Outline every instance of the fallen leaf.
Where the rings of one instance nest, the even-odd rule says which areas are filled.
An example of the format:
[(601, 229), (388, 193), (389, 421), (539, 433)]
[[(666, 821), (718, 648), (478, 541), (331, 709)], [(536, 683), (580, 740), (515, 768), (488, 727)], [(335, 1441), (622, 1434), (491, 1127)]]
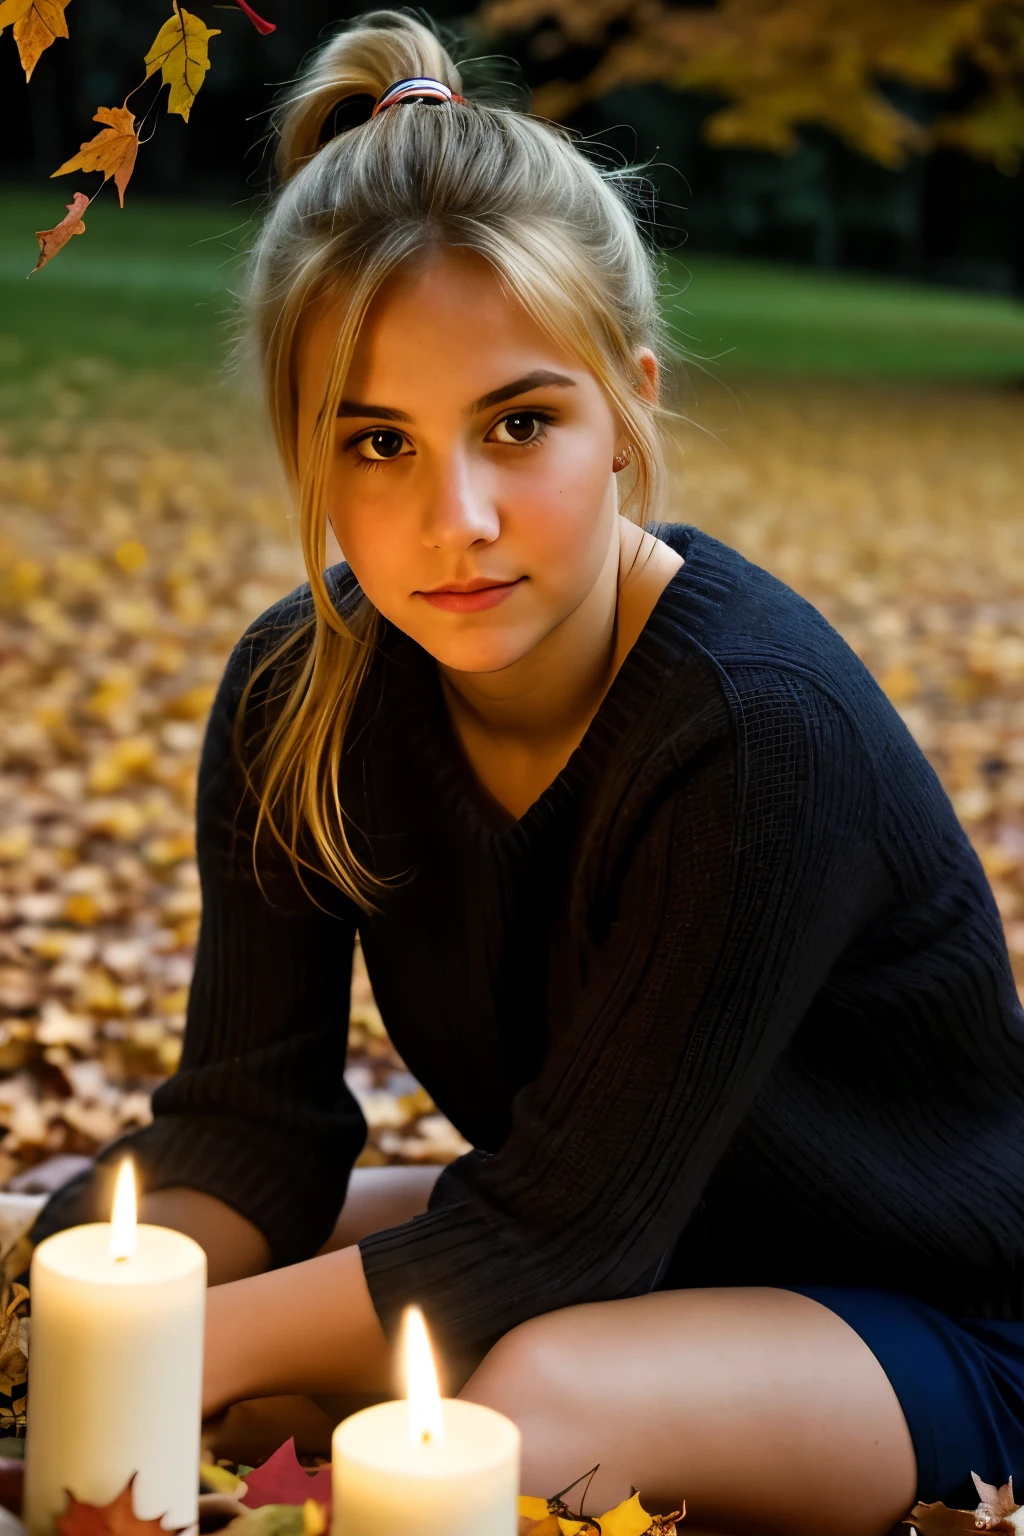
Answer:
[[(640, 1502), (640, 1494), (635, 1494), (596, 1519), (602, 1536), (642, 1536), (652, 1528), (652, 1516), (644, 1510)], [(563, 1536), (586, 1536), (586, 1532), (595, 1530), (592, 1522), (572, 1520), (561, 1517), (558, 1522)]]
[(64, 219), (57, 225), (50, 229), (35, 232), (40, 249), (39, 257), (33, 271), (37, 271), (55, 256), (68, 242), (72, 236), (84, 233), (86, 228), (82, 217), (91, 200), (86, 194), (74, 193), (71, 202), (66, 205), (68, 211)]
[(159, 1517), (142, 1521), (135, 1513), (133, 1505), (133, 1486), (137, 1474), (133, 1473), (125, 1487), (108, 1505), (98, 1506), (77, 1500), (71, 1492), (67, 1492), (68, 1505), (66, 1511), (55, 1519), (60, 1536), (170, 1536), (177, 1536), (189, 1527), (164, 1528)]
[(984, 1529), (993, 1529), (998, 1527), (1005, 1517), (1015, 1512), (1019, 1507), (1014, 1499), (1012, 1485), (1012, 1476), (1008, 1478), (1007, 1483), (998, 1488), (983, 1481), (978, 1474), (972, 1471), (971, 1475), (979, 1495), (980, 1502), (974, 1516), (976, 1525)]
[(122, 209), (124, 205), (124, 192), (135, 164), (139, 143), (134, 114), (124, 107), (101, 107), (94, 113), (93, 120), (106, 124), (94, 138), (81, 144), (78, 154), (69, 159), (51, 174), (51, 178), (79, 169), (84, 172), (101, 171), (105, 180), (114, 177)]
[(57, 37), (69, 37), (64, 11), (70, 0), (0, 0), (0, 33), (8, 24), (13, 24), (13, 33), (27, 82), (41, 54)]
[(552, 1514), (545, 1514), (541, 1519), (534, 1521), (520, 1514), (518, 1529), (518, 1536), (560, 1536), (561, 1529), (558, 1517)]
[(0, 1278), (0, 1393), (13, 1398), (17, 1389), (26, 1386), (28, 1343), (26, 1319), (20, 1310), (30, 1295), (25, 1285), (11, 1282), (4, 1273)]
[(207, 1492), (236, 1497), (245, 1491), (242, 1478), (225, 1467), (213, 1462), (203, 1462), (200, 1466), (200, 1484)]
[(220, 1536), (225, 1536), (228, 1531), (233, 1536), (310, 1536), (306, 1529), (305, 1509), (303, 1504), (266, 1503), (257, 1508), (245, 1511), (230, 1522)]
[(643, 1509), (638, 1492), (611, 1510), (597, 1517), (573, 1518), (559, 1495), (549, 1499), (532, 1496), (520, 1496), (518, 1502), (518, 1536), (589, 1536), (638, 1536), (645, 1536), (649, 1533), (657, 1533), (661, 1536), (674, 1536), (677, 1521), (681, 1518), (680, 1510), (664, 1516), (652, 1516)]
[[(914, 1527), (919, 1536), (963, 1536), (966, 1532), (976, 1536), (979, 1529), (972, 1511), (948, 1508), (943, 1502), (915, 1504), (909, 1516), (905, 1517), (901, 1524)], [(1011, 1536), (1015, 1528), (1008, 1520), (1000, 1519), (996, 1524), (987, 1528)]]
[(178, 0), (172, 0), (174, 14), (162, 26), (145, 57), (147, 79), (159, 68), (162, 74), (163, 83), (169, 85), (168, 112), (180, 114), (187, 123), (192, 104), (209, 68), (208, 45), (210, 37), (220, 34), (220, 29), (208, 29), (202, 20), (179, 7)]
[(321, 1467), (312, 1475), (300, 1465), (296, 1455), (294, 1437), (291, 1437), (262, 1464), (246, 1475), (247, 1491), (240, 1501), (250, 1510), (271, 1504), (303, 1504), (307, 1499), (312, 1498), (329, 1507), (331, 1503), (331, 1470), (329, 1466)]

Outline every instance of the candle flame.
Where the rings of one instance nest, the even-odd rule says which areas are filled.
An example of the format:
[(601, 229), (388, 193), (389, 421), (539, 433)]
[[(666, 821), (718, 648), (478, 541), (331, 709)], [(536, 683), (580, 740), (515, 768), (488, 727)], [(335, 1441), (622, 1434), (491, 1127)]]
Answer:
[(137, 1221), (137, 1199), (134, 1166), (131, 1158), (125, 1158), (119, 1167), (113, 1200), (110, 1241), (110, 1253), (113, 1260), (126, 1260), (136, 1253)]
[(404, 1361), (410, 1442), (415, 1445), (442, 1441), (444, 1437), (444, 1425), (441, 1399), (436, 1369), (424, 1317), (419, 1307), (411, 1306), (406, 1309), (404, 1316)]

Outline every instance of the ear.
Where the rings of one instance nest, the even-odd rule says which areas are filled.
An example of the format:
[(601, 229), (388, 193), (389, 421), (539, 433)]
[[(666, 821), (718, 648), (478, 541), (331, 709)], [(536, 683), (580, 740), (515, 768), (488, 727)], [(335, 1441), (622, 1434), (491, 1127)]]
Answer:
[(640, 348), (634, 357), (637, 374), (637, 385), (640, 396), (654, 403), (658, 400), (660, 392), (660, 369), (657, 357), (650, 348)]

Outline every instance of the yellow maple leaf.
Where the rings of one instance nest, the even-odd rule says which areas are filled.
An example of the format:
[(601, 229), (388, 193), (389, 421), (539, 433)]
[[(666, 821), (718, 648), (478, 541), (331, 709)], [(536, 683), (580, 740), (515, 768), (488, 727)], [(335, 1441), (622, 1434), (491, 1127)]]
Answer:
[(56, 38), (69, 36), (64, 11), (70, 0), (0, 0), (0, 34), (7, 25), (12, 25), (21, 63), (28, 81), (41, 54)]
[[(641, 1506), (639, 1493), (638, 1492), (599, 1518), (602, 1536), (641, 1536), (651, 1528), (652, 1518)], [(572, 1530), (565, 1529), (571, 1522), (561, 1521), (564, 1536), (572, 1536), (573, 1530), (582, 1531), (585, 1527), (573, 1524)]]
[[(594, 1520), (576, 1520), (562, 1516), (556, 1517), (548, 1500), (531, 1496), (520, 1496), (517, 1504), (521, 1530), (531, 1536), (548, 1536), (550, 1523), (551, 1536), (557, 1527), (562, 1536), (591, 1536), (595, 1529)], [(653, 1517), (644, 1510), (638, 1492), (596, 1520), (603, 1536), (643, 1536), (653, 1530), (669, 1532), (674, 1530), (674, 1521), (678, 1515), (661, 1518)]]
[(170, 87), (167, 111), (181, 115), (187, 123), (192, 104), (209, 68), (208, 43), (211, 37), (220, 34), (220, 29), (210, 29), (197, 17), (179, 7), (178, 0), (172, 0), (174, 14), (163, 24), (145, 58), (147, 80), (158, 68), (162, 71), (162, 81)]
[(134, 114), (124, 107), (101, 107), (95, 112), (93, 120), (107, 125), (92, 139), (83, 143), (78, 153), (59, 167), (51, 177), (77, 170), (102, 172), (106, 180), (113, 176), (119, 195), (121, 208), (124, 206), (124, 191), (133, 170), (139, 143)]

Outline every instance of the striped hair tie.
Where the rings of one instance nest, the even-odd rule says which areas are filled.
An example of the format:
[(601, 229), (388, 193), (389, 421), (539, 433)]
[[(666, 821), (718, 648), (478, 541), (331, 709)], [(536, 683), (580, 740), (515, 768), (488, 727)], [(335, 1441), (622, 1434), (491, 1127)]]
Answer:
[(430, 101), (465, 104), (465, 98), (461, 95), (453, 92), (449, 86), (438, 80), (427, 77), (412, 77), (395, 82), (378, 98), (369, 116), (374, 116), (386, 108), (405, 100), (418, 99)]

